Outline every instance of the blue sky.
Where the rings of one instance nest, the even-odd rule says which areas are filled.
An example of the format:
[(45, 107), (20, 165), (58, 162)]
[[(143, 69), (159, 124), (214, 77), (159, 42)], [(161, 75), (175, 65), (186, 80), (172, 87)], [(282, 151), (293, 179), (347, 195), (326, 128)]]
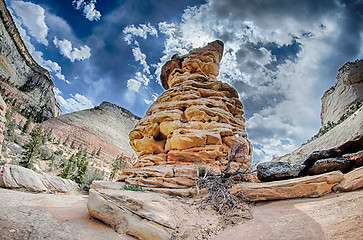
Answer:
[(26, 0), (22, 1), (6, 0), (26, 46), (36, 61), (50, 71), (55, 86), (54, 91), (64, 113), (75, 111), (99, 105), (103, 101), (108, 101), (128, 109), (142, 117), (154, 99), (164, 91), (159, 82), (160, 67), (175, 53), (182, 54), (216, 39), (224, 41), (225, 51), (220, 68), (219, 80), (229, 83), (237, 89), (244, 105), (248, 136), (254, 145), (254, 160), (263, 161), (292, 151), (316, 133), (320, 127), (321, 97), (326, 89), (334, 85), (338, 68), (348, 61), (363, 57), (363, 0), (336, 1), (332, 0), (271, 0), (267, 1), (239, 0), (211, 0), (205, 1), (183, 0), (123, 0)]

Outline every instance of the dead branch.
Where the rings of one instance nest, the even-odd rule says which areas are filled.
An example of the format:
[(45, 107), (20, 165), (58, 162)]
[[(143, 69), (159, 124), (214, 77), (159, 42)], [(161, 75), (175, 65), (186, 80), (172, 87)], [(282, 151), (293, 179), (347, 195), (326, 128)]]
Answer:
[[(245, 154), (247, 146), (239, 144), (239, 142), (235, 139), (230, 149), (229, 149), (227, 157), (224, 161), (220, 161), (221, 165), (226, 167), (221, 174), (217, 175), (204, 174), (204, 176), (200, 176), (197, 178), (196, 185), (197, 189), (207, 189), (207, 193), (204, 198), (201, 199), (200, 207), (203, 208), (210, 206), (219, 213), (225, 217), (225, 221), (238, 222), (245, 218), (251, 218), (252, 216), (249, 210), (248, 204), (242, 199), (233, 195), (228, 191), (237, 175), (242, 181), (243, 176), (251, 173), (248, 163), (249, 157)], [(237, 167), (232, 166), (233, 163), (238, 163)]]

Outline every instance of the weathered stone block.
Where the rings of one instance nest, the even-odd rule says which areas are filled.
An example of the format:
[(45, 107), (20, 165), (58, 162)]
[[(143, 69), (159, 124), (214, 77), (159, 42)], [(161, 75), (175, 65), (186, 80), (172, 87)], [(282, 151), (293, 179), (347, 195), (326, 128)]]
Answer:
[(240, 196), (244, 198), (249, 201), (260, 201), (273, 200), (286, 199), (308, 197), (319, 197), (331, 192), (333, 187), (338, 184), (343, 180), (343, 174), (339, 171), (335, 171), (329, 173), (286, 180), (277, 181), (262, 183), (245, 183), (237, 184), (232, 187), (230, 191), (232, 194)]

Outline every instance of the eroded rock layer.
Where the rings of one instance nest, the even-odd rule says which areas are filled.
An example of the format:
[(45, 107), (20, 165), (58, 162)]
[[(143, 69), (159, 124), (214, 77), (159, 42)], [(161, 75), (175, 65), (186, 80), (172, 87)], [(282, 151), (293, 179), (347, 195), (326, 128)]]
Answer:
[(223, 54), (223, 42), (215, 41), (202, 48), (192, 50), (189, 54), (182, 56), (175, 55), (162, 67), (161, 82), (166, 91), (153, 103), (144, 116), (130, 133), (130, 144), (140, 159), (135, 167), (144, 167), (156, 165), (185, 165), (206, 164), (218, 167), (219, 160), (226, 158), (228, 150), (232, 145), (234, 141), (246, 146), (244, 150), (248, 160), (245, 165), (249, 168), (250, 162), (251, 147), (245, 131), (245, 121), (242, 116), (243, 112), (243, 107), (236, 90), (228, 84), (217, 81), (218, 69)]

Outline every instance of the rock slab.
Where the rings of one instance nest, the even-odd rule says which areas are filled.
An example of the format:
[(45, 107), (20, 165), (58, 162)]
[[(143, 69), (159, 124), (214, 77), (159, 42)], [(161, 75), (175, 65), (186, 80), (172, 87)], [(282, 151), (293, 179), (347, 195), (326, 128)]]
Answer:
[(78, 191), (78, 185), (73, 181), (59, 177), (46, 174), (37, 173), (32, 170), (18, 166), (9, 164), (5, 164), (2, 168), (0, 172), (0, 186), (6, 188), (19, 189), (23, 189), (27, 191), (34, 192), (43, 192), (52, 193), (56, 192), (61, 193), (67, 193), (74, 192)]
[(198, 208), (195, 204), (188, 204), (188, 199), (180, 200), (177, 198), (168, 196), (168, 195), (145, 191), (131, 191), (122, 189), (122, 183), (118, 183), (103, 181), (98, 181), (91, 186), (87, 205), (90, 215), (104, 222), (117, 232), (122, 233), (137, 239), (153, 239), (157, 240), (162, 239), (200, 239), (204, 236), (217, 233), (220, 227), (220, 219), (216, 213)]
[(363, 166), (345, 174), (344, 175), (344, 179), (341, 183), (334, 187), (334, 191), (345, 192), (349, 191), (353, 191), (359, 189), (363, 187)]
[(339, 171), (335, 171), (329, 173), (286, 180), (268, 182), (254, 183), (245, 183), (237, 184), (232, 187), (230, 191), (233, 194), (243, 197), (249, 201), (262, 201), (297, 198), (308, 197), (319, 197), (331, 192), (333, 187), (338, 184), (344, 179), (343, 174)]

